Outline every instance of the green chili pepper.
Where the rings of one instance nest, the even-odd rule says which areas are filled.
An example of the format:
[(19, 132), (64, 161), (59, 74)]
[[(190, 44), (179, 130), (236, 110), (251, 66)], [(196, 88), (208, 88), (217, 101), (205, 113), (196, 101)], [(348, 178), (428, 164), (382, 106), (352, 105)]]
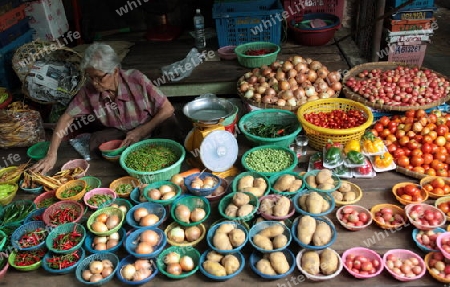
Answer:
[(355, 151), (351, 150), (353, 151), (351, 151), (347, 153), (347, 157), (350, 162), (350, 163), (355, 164), (363, 164), (364, 162), (364, 156), (361, 152)]
[(334, 165), (338, 163), (341, 159), (341, 151), (339, 147), (330, 147), (326, 152), (325, 158), (325, 162), (330, 165)]

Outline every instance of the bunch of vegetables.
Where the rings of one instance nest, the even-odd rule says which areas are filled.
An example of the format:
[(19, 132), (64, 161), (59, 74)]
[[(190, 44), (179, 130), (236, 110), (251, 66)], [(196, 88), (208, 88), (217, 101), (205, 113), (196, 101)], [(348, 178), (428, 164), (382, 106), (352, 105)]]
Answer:
[(155, 231), (150, 229), (143, 231), (139, 236), (137, 241), (136, 244), (134, 252), (138, 254), (149, 254), (153, 252), (154, 252), (154, 248), (160, 243), (160, 238), (159, 234)]
[(107, 250), (113, 248), (118, 245), (120, 240), (120, 236), (118, 232), (115, 232), (108, 236), (94, 236), (92, 243), (92, 247), (94, 250), (101, 251)]
[(63, 224), (71, 222), (73, 222), (79, 218), (81, 214), (81, 208), (77, 206), (74, 206), (66, 205), (62, 208), (55, 209), (53, 213), (49, 214), (49, 223), (54, 226)]
[(367, 117), (362, 111), (353, 109), (346, 111), (340, 109), (336, 109), (329, 112), (313, 112), (305, 114), (304, 115), (305, 120), (312, 124), (322, 128), (339, 129), (347, 129), (357, 127), (363, 124), (367, 121)]
[(176, 243), (191, 242), (198, 240), (202, 234), (201, 230), (198, 226), (194, 225), (194, 226), (187, 227), (177, 226), (170, 230), (169, 235), (168, 233), (168, 238)]
[(61, 196), (61, 198), (69, 198), (74, 196), (78, 194), (82, 191), (83, 191), (84, 187), (80, 185), (75, 186), (71, 187), (70, 187), (62, 191)]
[(335, 200), (340, 201), (349, 201), (347, 202), (353, 201), (355, 200), (357, 195), (355, 191), (353, 191), (351, 186), (349, 182), (345, 181), (344, 180), (341, 184), (341, 186), (337, 190), (332, 192), (331, 194), (334, 198)]
[(312, 250), (306, 251), (302, 254), (301, 259), (301, 266), (302, 270), (312, 275), (329, 275), (333, 274), (338, 270), (339, 264), (339, 259), (337, 253), (331, 249), (327, 248), (322, 251), (316, 251)]
[(321, 170), (314, 176), (315, 175), (310, 175), (306, 177), (306, 181), (309, 187), (315, 188), (321, 190), (328, 190), (335, 189), (335, 181), (333, 178), (333, 174), (331, 170), (325, 168)]
[(287, 245), (288, 239), (284, 233), (285, 229), (282, 224), (275, 224), (270, 226), (263, 229), (257, 233), (250, 239), (254, 245), (260, 248), (268, 251), (275, 250), (283, 248)]
[(147, 191), (147, 196), (151, 198), (153, 200), (168, 200), (176, 196), (176, 192), (174, 187), (168, 184), (164, 184), (157, 188), (153, 188)]
[(141, 281), (147, 278), (153, 273), (152, 270), (152, 264), (154, 263), (147, 259), (137, 259), (132, 263), (130, 263), (122, 267), (119, 272), (124, 279), (130, 281)]
[(140, 226), (149, 226), (154, 225), (161, 220), (160, 219), (156, 214), (155, 214), (143, 207), (139, 207), (141, 208), (138, 208), (134, 211), (133, 216), (134, 220), (139, 223)]
[(193, 222), (198, 222), (203, 220), (206, 216), (206, 211), (201, 207), (197, 207), (191, 210), (189, 207), (183, 204), (179, 204), (175, 209), (175, 217), (180, 221), (188, 223)]
[(148, 172), (153, 172), (164, 168), (173, 165), (178, 159), (176, 155), (173, 150), (169, 148), (164, 146), (152, 145), (147, 145), (147, 146), (137, 149), (129, 153), (125, 160), (125, 165), (129, 168), (137, 171)]
[(24, 163), (26, 164), (22, 164), (13, 169), (5, 171), (0, 175), (0, 183), (4, 182), (11, 181), (21, 176), (28, 164)]
[(3, 219), (2, 222), (2, 226), (4, 226), (10, 223), (20, 222), (24, 220), (34, 209), (34, 205), (32, 202), (24, 201), (13, 201), (13, 202), (7, 205), (4, 209)]
[(255, 207), (254, 205), (250, 204), (250, 199), (249, 195), (243, 192), (236, 192), (233, 196), (231, 201), (225, 209), (224, 213), (229, 217), (244, 217), (249, 215), (254, 211)]
[(277, 178), (272, 188), (277, 191), (280, 192), (290, 192), (294, 193), (298, 191), (302, 186), (303, 184), (303, 180), (291, 174), (283, 174)]
[(56, 236), (53, 241), (52, 247), (57, 250), (69, 250), (73, 248), (79, 244), (83, 238), (83, 234), (79, 232), (78, 232), (75, 227), (72, 231), (64, 233), (62, 233)]
[(271, 104), (281, 106), (297, 107), (307, 102), (323, 98), (335, 97), (343, 87), (340, 82), (341, 76), (338, 71), (330, 72), (321, 62), (299, 56), (294, 56), (284, 61), (276, 61), (269, 66), (265, 65), (259, 68), (255, 68), (251, 72), (245, 73), (243, 78), (238, 84), (238, 90), (245, 98), (260, 103)]
[(118, 215), (114, 214), (100, 213), (95, 219), (91, 226), (91, 229), (95, 232), (103, 233), (113, 229), (117, 227), (121, 222), (121, 218)]
[(16, 190), (16, 188), (14, 184), (0, 183), (0, 198), (5, 198), (9, 196), (15, 192)]
[(120, 184), (115, 190), (116, 193), (121, 194), (125, 194), (130, 193), (133, 189), (134, 188), (132, 184), (130, 183), (123, 183), (125, 184)]
[(329, 200), (319, 193), (314, 191), (311, 192), (307, 193), (306, 193), (300, 196), (298, 200), (298, 204), (303, 210), (312, 214), (320, 214), (330, 210), (330, 204)]
[(97, 206), (97, 207), (101, 206), (106, 203), (110, 202), (113, 200), (113, 196), (108, 194), (95, 194), (87, 200), (87, 203), (92, 206)]
[(281, 137), (292, 134), (292, 133), (296, 131), (298, 127), (298, 125), (292, 125), (294, 124), (289, 125), (277, 124), (261, 123), (257, 123), (259, 124), (253, 124), (246, 126), (245, 127), (248, 133), (252, 134), (252, 135), (264, 138), (276, 138)]
[(288, 197), (284, 196), (280, 196), (274, 198), (268, 197), (263, 199), (260, 204), (259, 211), (263, 214), (276, 217), (286, 217), (289, 213), (291, 209), (291, 201)]
[(274, 49), (270, 49), (262, 48), (260, 49), (249, 49), (244, 52), (245, 55), (252, 56), (259, 56), (269, 54), (275, 52), (275, 50)]
[(331, 241), (333, 233), (330, 226), (326, 222), (322, 221), (316, 221), (316, 219), (308, 215), (306, 215), (301, 217), (298, 223), (297, 229), (297, 233), (296, 235), (300, 242), (306, 245), (323, 246), (327, 244)]
[(269, 275), (276, 275), (283, 274), (289, 271), (290, 267), (289, 263), (284, 253), (279, 251), (270, 253), (267, 257), (265, 257), (261, 258), (256, 264), (256, 266), (257, 270), (264, 274)]
[(50, 206), (55, 203), (59, 201), (59, 199), (54, 195), (41, 200), (37, 203), (36, 202), (36, 207), (39, 208), (45, 208)]
[(187, 255), (183, 255), (176, 252), (169, 252), (164, 258), (164, 262), (166, 265), (166, 270), (169, 274), (178, 275), (182, 274), (183, 272), (187, 272), (191, 271), (195, 268), (195, 264), (193, 258)]

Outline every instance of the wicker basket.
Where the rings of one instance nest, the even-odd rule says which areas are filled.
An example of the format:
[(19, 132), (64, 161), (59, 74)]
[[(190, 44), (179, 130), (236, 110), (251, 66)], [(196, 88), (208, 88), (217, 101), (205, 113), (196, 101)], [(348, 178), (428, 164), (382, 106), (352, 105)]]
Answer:
[(19, 188), (17, 184), (12, 184), (8, 183), (7, 185), (11, 185), (14, 186), (14, 191), (9, 194), (9, 195), (5, 197), (0, 199), (0, 205), (7, 205), (12, 202), (12, 201), (15, 197), (17, 193), (18, 188)]
[[(109, 188), (116, 192), (117, 196), (120, 197), (125, 198), (129, 198), (131, 191), (135, 188), (139, 188), (137, 187), (141, 184), (138, 178), (131, 176), (126, 176), (119, 178), (110, 183)], [(131, 184), (132, 188), (127, 192), (125, 193), (121, 193), (117, 192), (117, 189), (123, 184)]]
[(45, 208), (55, 203), (59, 200), (56, 196), (56, 191), (46, 191), (35, 198), (34, 202), (37, 208)]
[[(269, 65), (273, 63), (277, 58), (278, 53), (280, 52), (280, 48), (278, 45), (268, 42), (252, 42), (240, 45), (235, 48), (235, 52), (237, 56), (238, 62), (243, 66), (249, 68), (258, 68), (264, 65)], [(264, 55), (256, 56), (246, 55), (245, 52), (249, 50), (256, 50), (258, 49), (266, 49), (273, 50), (273, 52)]]
[[(268, 144), (273, 145), (277, 145), (287, 147), (294, 142), (295, 137), (299, 134), (302, 128), (295, 113), (290, 111), (275, 109), (267, 109), (263, 110), (255, 110), (243, 116), (238, 124), (239, 130), (244, 134), (247, 139), (256, 145), (264, 145)], [(260, 137), (249, 132), (249, 129), (253, 127), (257, 127), (261, 124), (265, 124), (280, 125), (284, 127), (288, 127), (292, 126), (296, 128), (294, 131), (287, 135), (271, 138)]]
[[(75, 223), (79, 222), (82, 218), (84, 214), (85, 209), (83, 205), (76, 201), (64, 200), (55, 203), (48, 207), (44, 212), (42, 216), (42, 219), (46, 224), (47, 225), (51, 227), (55, 227), (59, 225), (72, 222)], [(77, 216), (71, 221), (63, 222), (58, 223), (60, 224), (54, 224), (56, 223), (52, 222), (51, 217), (59, 210), (68, 210), (69, 208), (74, 210), (77, 212)]]
[[(71, 180), (57, 188), (56, 195), (56, 197), (60, 200), (73, 200), (77, 201), (82, 199), (86, 191), (85, 189), (86, 185), (86, 182), (82, 180)], [(82, 186), (83, 189), (77, 194), (73, 196), (67, 197), (63, 197), (63, 193), (66, 189), (75, 187), (77, 186)]]
[[(350, 99), (354, 100), (374, 109), (380, 110), (395, 111), (403, 111), (421, 109), (429, 109), (438, 106), (447, 101), (450, 100), (450, 93), (434, 102), (417, 106), (394, 106), (377, 103), (373, 103), (365, 99), (365, 98), (354, 92), (347, 86), (344, 84), (342, 90), (345, 96)], [(410, 67), (412, 68), (413, 66), (398, 62), (370, 62), (353, 67), (350, 71), (347, 72), (343, 79), (343, 84), (351, 77), (358, 78), (358, 74), (366, 70), (379, 69), (383, 70), (387, 70), (394, 69), (399, 66)], [(438, 77), (442, 77), (449, 81), (449, 79), (443, 75), (439, 73), (433, 71)]]
[[(329, 140), (344, 145), (349, 141), (354, 139), (359, 141), (367, 128), (373, 123), (373, 115), (370, 109), (362, 104), (349, 99), (335, 98), (330, 99), (322, 99), (306, 103), (299, 108), (297, 112), (298, 118), (309, 140), (309, 145), (316, 150), (322, 150), (323, 148)], [(320, 127), (308, 122), (303, 115), (315, 112), (330, 112), (337, 109), (346, 111), (354, 109), (362, 111), (366, 115), (367, 119), (365, 123), (357, 127), (346, 129), (333, 129)]]
[[(184, 160), (186, 152), (183, 146), (176, 142), (172, 140), (166, 139), (147, 139), (134, 144), (128, 147), (122, 154), (120, 158), (120, 164), (122, 167), (128, 174), (137, 178), (143, 183), (152, 183), (157, 181), (166, 180), (170, 180), (172, 176), (179, 173), (181, 168), (181, 165)], [(178, 159), (176, 162), (169, 166), (153, 172), (148, 172), (138, 171), (127, 167), (125, 162), (128, 156), (139, 149), (151, 147), (153, 146), (161, 146), (169, 148), (173, 151)]]
[[(19, 47), (15, 52), (12, 59), (12, 67), (15, 72), (22, 83), (22, 92), (34, 101), (44, 104), (53, 104), (57, 101), (52, 102), (39, 100), (31, 97), (28, 92), (28, 87), (26, 79), (29, 73), (36, 60), (46, 62), (52, 61), (56, 62), (73, 63), (79, 70), (82, 59), (82, 56), (75, 51), (67, 47), (54, 42), (35, 40)], [(85, 83), (85, 76), (84, 71), (80, 70), (77, 86), (70, 91), (65, 92), (71, 97), (75, 95)]]

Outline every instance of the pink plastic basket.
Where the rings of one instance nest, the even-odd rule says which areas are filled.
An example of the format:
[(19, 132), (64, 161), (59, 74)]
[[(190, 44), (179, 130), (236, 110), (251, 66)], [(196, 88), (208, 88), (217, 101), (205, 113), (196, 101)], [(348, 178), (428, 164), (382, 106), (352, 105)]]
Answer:
[(43, 214), (42, 219), (46, 225), (53, 227), (59, 226), (50, 222), (51, 220), (50, 218), (57, 210), (62, 209), (72, 208), (76, 210), (78, 212), (77, 216), (74, 220), (69, 222), (65, 222), (65, 223), (76, 222), (74, 223), (79, 222), (82, 218), (84, 214), (85, 209), (83, 205), (80, 203), (76, 201), (68, 200), (64, 200), (53, 204), (46, 209)]
[(442, 247), (442, 241), (445, 237), (446, 240), (449, 236), (450, 238), (450, 232), (446, 232), (439, 234), (436, 240), (436, 243), (438, 248), (444, 256), (445, 258), (450, 259), (450, 253), (448, 252), (443, 248)]
[(0, 279), (3, 279), (5, 276), (8, 270), (9, 266), (8, 262), (7, 261), (3, 269), (1, 270), (0, 271)]
[(41, 194), (35, 198), (34, 202), (37, 208), (47, 207), (49, 206), (44, 206), (42, 205), (44, 200), (48, 199), (53, 198), (55, 202), (59, 201), (56, 196), (56, 190), (50, 190), (52, 191), (47, 191)]
[(86, 175), (87, 170), (89, 169), (90, 165), (87, 160), (83, 159), (74, 159), (69, 161), (62, 166), (61, 171), (67, 170), (69, 169), (73, 169), (78, 167), (83, 169), (84, 171), (81, 173), (74, 176), (74, 179), (77, 179), (82, 177)]
[[(341, 256), (344, 267), (350, 274), (356, 278), (361, 279), (365, 279), (374, 277), (380, 274), (384, 268), (384, 265), (382, 259), (379, 254), (372, 250), (366, 248), (360, 247), (356, 247), (346, 250)], [(357, 255), (363, 256), (371, 260), (377, 259), (379, 263), (378, 269), (375, 273), (366, 275), (357, 273), (352, 270), (347, 266), (346, 261), (347, 257), (352, 255), (359, 256)]]
[(111, 199), (109, 202), (111, 205), (113, 202), (117, 197), (117, 195), (115, 191), (110, 188), (95, 188), (85, 194), (84, 197), (84, 201), (85, 205), (94, 210), (98, 209), (100, 205), (101, 206), (106, 206), (108, 202), (105, 202), (97, 206), (95, 205), (89, 204), (88, 201), (89, 199), (96, 195), (107, 195), (111, 197)]
[[(385, 269), (396, 279), (403, 282), (412, 281), (420, 278), (425, 275), (426, 267), (424, 260), (417, 254), (411, 251), (404, 249), (394, 249), (386, 252), (383, 256), (383, 263), (386, 267)], [(403, 260), (412, 258), (416, 258), (419, 262), (420, 267), (422, 268), (422, 272), (416, 276), (414, 277), (410, 277), (400, 276), (387, 267), (386, 262), (387, 264), (387, 259), (390, 254), (394, 255), (397, 259)]]

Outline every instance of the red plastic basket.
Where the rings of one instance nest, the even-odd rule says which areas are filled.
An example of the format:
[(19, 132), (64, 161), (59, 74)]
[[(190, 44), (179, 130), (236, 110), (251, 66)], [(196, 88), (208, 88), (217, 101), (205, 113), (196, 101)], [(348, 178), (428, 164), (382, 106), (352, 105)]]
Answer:
[(301, 21), (303, 19), (303, 15), (311, 13), (327, 13), (332, 14), (337, 16), (341, 19), (343, 18), (344, 4), (345, 1), (339, 0), (311, 0), (307, 1), (303, 0), (284, 0), (283, 5), (284, 9), (288, 14), (287, 19), (289, 23), (291, 20), (295, 20), (295, 22)]
[(20, 21), (25, 18), (25, 4), (23, 4), (19, 6), (0, 16), (0, 32), (4, 31), (9, 28), (16, 24)]

